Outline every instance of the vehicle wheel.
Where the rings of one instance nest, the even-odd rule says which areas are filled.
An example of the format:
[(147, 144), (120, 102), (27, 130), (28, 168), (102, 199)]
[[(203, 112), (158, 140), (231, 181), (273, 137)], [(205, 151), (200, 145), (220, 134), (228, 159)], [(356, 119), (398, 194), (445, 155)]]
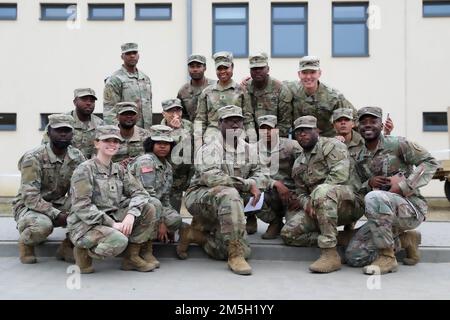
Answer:
[(446, 180), (448, 181), (445, 181), (444, 189), (446, 197), (447, 197), (448, 201), (450, 201), (450, 181)]

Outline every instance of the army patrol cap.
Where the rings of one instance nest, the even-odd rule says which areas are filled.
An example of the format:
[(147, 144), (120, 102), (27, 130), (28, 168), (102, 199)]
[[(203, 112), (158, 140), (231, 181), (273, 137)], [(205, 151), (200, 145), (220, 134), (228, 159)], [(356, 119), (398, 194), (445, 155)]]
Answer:
[(61, 114), (52, 114), (48, 116), (49, 123), (48, 121), (49, 126), (54, 129), (63, 127), (67, 127), (73, 130), (73, 128), (72, 124), (74, 123), (74, 119), (71, 115)]
[(263, 125), (267, 125), (271, 127), (271, 128), (275, 128), (277, 124), (277, 117), (273, 115), (264, 115), (266, 116), (262, 116), (258, 117), (258, 123), (260, 128)]
[(117, 114), (121, 114), (128, 111), (131, 111), (137, 114), (138, 112), (138, 111), (136, 103), (132, 102), (120, 102), (116, 104), (116, 106)]
[(353, 110), (349, 108), (339, 108), (335, 110), (334, 111), (332, 117), (332, 122), (333, 122), (341, 118), (346, 118), (350, 120), (353, 120)]
[(314, 56), (305, 56), (299, 60), (299, 71), (310, 70), (320, 70), (320, 60), (318, 57)]
[(167, 111), (174, 108), (182, 108), (182, 107), (180, 99), (176, 98), (174, 99), (170, 99), (164, 100), (162, 101), (162, 105), (163, 111)]
[(239, 107), (234, 105), (228, 105), (218, 109), (218, 115), (221, 120), (226, 118), (233, 117), (237, 117), (244, 118), (242, 114), (242, 108)]
[(174, 141), (170, 134), (173, 130), (169, 127), (164, 125), (154, 125), (150, 127), (150, 136), (151, 140), (156, 141), (163, 141), (171, 143), (175, 142)]
[(117, 126), (111, 125), (102, 125), (104, 126), (99, 126), (96, 128), (95, 137), (98, 140), (104, 140), (108, 139), (113, 138), (120, 140), (121, 142), (125, 140), (120, 136), (120, 130)]
[(373, 107), (367, 106), (369, 107), (364, 107), (358, 110), (358, 119), (365, 115), (370, 115), (374, 116), (378, 118), (382, 118), (382, 109), (378, 107)]
[(74, 90), (74, 98), (89, 96), (93, 96), (97, 101), (97, 98), (94, 90), (90, 88), (79, 88)]
[(297, 118), (294, 122), (294, 130), (296, 130), (300, 128), (317, 128), (317, 120), (314, 116), (310, 116), (308, 115), (309, 116), (304, 116)]
[(215, 62), (215, 65), (216, 69), (221, 66), (224, 66), (229, 67), (232, 65), (233, 61), (233, 57), (232, 53), (224, 51), (220, 52), (218, 52), (213, 55), (213, 58)]
[(194, 54), (189, 56), (187, 64), (189, 65), (192, 62), (197, 62), (206, 65), (206, 57), (202, 55), (201, 55)]
[(121, 45), (122, 54), (123, 53), (131, 52), (136, 51), (137, 53), (138, 49), (138, 44), (136, 43), (125, 43)]
[(268, 57), (266, 53), (262, 52), (260, 53), (258, 53), (249, 57), (249, 68), (262, 67), (268, 66)]

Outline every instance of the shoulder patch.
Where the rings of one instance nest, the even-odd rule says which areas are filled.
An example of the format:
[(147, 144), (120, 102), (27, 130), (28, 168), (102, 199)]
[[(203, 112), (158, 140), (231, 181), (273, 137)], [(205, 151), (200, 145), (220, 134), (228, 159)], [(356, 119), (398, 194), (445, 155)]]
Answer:
[(141, 168), (141, 173), (149, 173), (153, 171), (154, 170), (153, 167), (145, 166)]

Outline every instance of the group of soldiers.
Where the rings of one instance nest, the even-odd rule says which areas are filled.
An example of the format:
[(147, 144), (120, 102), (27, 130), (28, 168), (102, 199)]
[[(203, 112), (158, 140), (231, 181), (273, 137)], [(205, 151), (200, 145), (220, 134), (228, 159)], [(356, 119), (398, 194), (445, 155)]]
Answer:
[[(212, 258), (226, 260), (235, 274), (248, 275), (253, 271), (247, 260), (251, 253), (247, 235), (256, 233), (258, 218), (268, 224), (262, 239), (273, 239), (280, 236), (287, 246), (319, 246), (322, 255), (308, 268), (313, 272), (326, 273), (339, 270), (342, 263), (363, 268), (365, 274), (393, 272), (397, 270), (396, 252), (404, 248), (406, 252), (405, 265), (416, 265), (419, 261), (420, 233), (414, 230), (425, 220), (428, 205), (418, 190), (430, 181), (439, 163), (422, 147), (401, 137), (390, 136), (394, 124), (389, 117), (383, 124), (382, 108), (364, 107), (358, 110), (338, 91), (320, 82), (321, 71), (319, 58), (307, 55), (299, 60), (298, 80), (281, 82), (269, 76), (268, 55), (259, 53), (249, 57), (250, 77), (237, 84), (233, 79), (233, 55), (228, 52), (219, 52), (213, 55), (217, 80), (205, 78), (206, 57), (192, 54), (186, 61), (191, 80), (180, 88), (176, 97), (162, 101), (163, 119), (161, 124), (152, 125), (152, 90), (150, 78), (137, 68), (139, 53), (137, 43), (126, 43), (121, 46), (123, 66), (105, 81), (103, 120), (93, 115), (97, 93), (88, 87), (74, 90), (74, 110), (67, 113), (50, 115), (48, 125), (41, 145), (23, 155), (19, 161), (22, 183), (13, 208), (19, 234), (20, 262), (36, 263), (34, 247), (47, 239), (54, 227), (67, 227), (67, 236), (58, 249), (57, 258), (76, 263), (83, 274), (95, 272), (91, 260), (122, 255), (122, 270), (152, 271), (161, 265), (153, 254), (153, 241), (174, 242), (178, 231), (177, 256), (186, 260), (190, 244), (199, 244)], [(183, 223), (180, 214), (183, 196), (187, 210), (193, 217), (191, 224)], [(248, 202), (261, 207), (255, 211), (243, 210)], [(355, 230), (355, 224), (365, 214), (367, 222)], [(336, 249), (338, 245), (346, 246), (345, 255), (341, 256)]]

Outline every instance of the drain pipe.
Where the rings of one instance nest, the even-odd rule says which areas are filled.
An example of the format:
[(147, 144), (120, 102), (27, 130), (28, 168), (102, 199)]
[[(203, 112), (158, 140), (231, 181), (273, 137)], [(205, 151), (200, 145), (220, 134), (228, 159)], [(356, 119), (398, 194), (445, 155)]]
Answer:
[[(187, 35), (186, 39), (187, 43), (186, 48), (186, 62), (188, 58), (192, 53), (192, 0), (186, 0), (186, 15), (187, 13), (186, 20), (186, 29)], [(191, 80), (188, 71), (186, 71), (187, 75), (186, 73), (187, 81)]]

